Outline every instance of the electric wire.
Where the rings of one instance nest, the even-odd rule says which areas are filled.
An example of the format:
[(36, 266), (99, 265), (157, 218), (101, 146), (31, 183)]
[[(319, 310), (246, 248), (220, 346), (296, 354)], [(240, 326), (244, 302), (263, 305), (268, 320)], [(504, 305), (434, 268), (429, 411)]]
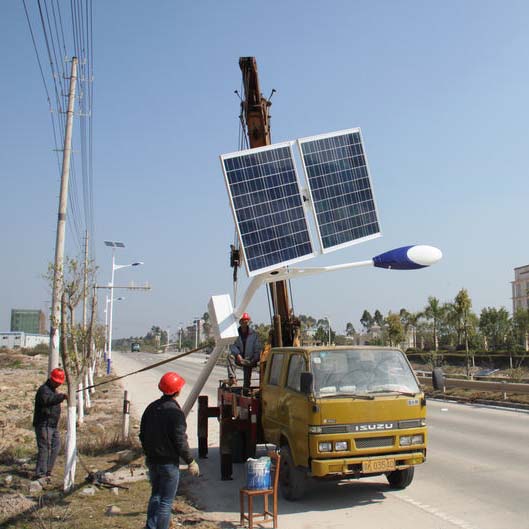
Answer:
[[(68, 59), (68, 48), (73, 49), (73, 55), (78, 57), (78, 85), (77, 92), (79, 123), (79, 139), (73, 141), (80, 144), (80, 157), (75, 155), (76, 151), (72, 144), (72, 150), (68, 204), (67, 226), (77, 246), (82, 249), (83, 232), (88, 231), (92, 234), (91, 241), (92, 256), (94, 252), (94, 236), (93, 147), (93, 43), (93, 0), (70, 0), (70, 28), (73, 47), (67, 46), (67, 19), (62, 15), (60, 0), (37, 0), (35, 18), (39, 19), (42, 32), (42, 38), (49, 65), (51, 80), (49, 88), (30, 14), (26, 0), (22, 1), (50, 113), (54, 147), (58, 168), (60, 174), (66, 124), (66, 100), (68, 91), (66, 87), (70, 74), (65, 71)], [(75, 170), (79, 162), (81, 171)], [(82, 208), (79, 197), (82, 192)]]

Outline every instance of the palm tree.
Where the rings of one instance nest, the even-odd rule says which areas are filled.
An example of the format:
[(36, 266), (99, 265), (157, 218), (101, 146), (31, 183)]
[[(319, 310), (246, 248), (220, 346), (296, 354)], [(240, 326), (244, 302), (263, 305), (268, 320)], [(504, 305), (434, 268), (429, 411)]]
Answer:
[(434, 350), (437, 351), (438, 349), (438, 335), (439, 325), (443, 318), (444, 314), (446, 310), (444, 306), (442, 306), (437, 298), (430, 296), (428, 299), (428, 304), (425, 308), (423, 312), (426, 319), (432, 321), (433, 336)]
[[(462, 288), (458, 293), (454, 301), (453, 307), (454, 311), (457, 316), (458, 343), (460, 343), (461, 335), (464, 337), (467, 369), (467, 377), (470, 371), (469, 346), (469, 326), (471, 319), (471, 311), (470, 311), (472, 304), (471, 300), (466, 289)], [(472, 365), (475, 366), (475, 362), (474, 355), (472, 355)]]
[(399, 313), (401, 323), (404, 329), (405, 334), (406, 338), (411, 328), (412, 332), (412, 346), (415, 350), (417, 347), (417, 326), (418, 320), (422, 317), (422, 313), (420, 312), (413, 313), (408, 311), (404, 308), (402, 308)]

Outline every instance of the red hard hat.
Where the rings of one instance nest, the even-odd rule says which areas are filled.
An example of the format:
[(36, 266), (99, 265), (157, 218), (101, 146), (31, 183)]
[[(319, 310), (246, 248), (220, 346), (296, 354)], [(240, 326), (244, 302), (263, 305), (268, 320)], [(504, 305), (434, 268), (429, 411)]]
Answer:
[(175, 372), (167, 372), (162, 376), (158, 385), (159, 389), (166, 395), (172, 395), (180, 391), (185, 384), (185, 380), (179, 375)]
[(244, 312), (240, 318), (240, 320), (243, 320), (250, 321), (251, 319), (248, 313)]
[(65, 374), (63, 370), (59, 368), (56, 368), (51, 371), (50, 375), (50, 379), (54, 382), (59, 384), (63, 384), (65, 380)]

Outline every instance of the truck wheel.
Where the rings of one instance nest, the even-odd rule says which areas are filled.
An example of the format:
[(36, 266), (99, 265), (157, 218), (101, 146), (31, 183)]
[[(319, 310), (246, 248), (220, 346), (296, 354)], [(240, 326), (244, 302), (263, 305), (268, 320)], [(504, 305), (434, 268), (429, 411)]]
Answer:
[(307, 477), (306, 473), (295, 466), (290, 450), (288, 446), (282, 446), (280, 451), (281, 459), (281, 465), (279, 478), (281, 491), (284, 498), (291, 501), (295, 501), (301, 499), (305, 492), (307, 483)]
[(410, 467), (403, 470), (398, 470), (391, 472), (386, 475), (389, 483), (392, 488), (399, 489), (403, 489), (410, 485), (413, 479), (414, 475), (414, 467)]

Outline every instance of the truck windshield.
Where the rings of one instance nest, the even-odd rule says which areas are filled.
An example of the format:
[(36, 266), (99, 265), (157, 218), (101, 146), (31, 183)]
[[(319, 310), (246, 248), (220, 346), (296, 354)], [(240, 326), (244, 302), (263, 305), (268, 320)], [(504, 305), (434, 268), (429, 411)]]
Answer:
[(335, 350), (311, 352), (311, 368), (314, 379), (314, 391), (316, 397), (329, 397), (343, 395), (362, 395), (392, 393), (413, 395), (420, 392), (418, 385), (411, 369), (402, 352), (395, 350), (373, 349), (353, 349), (349, 350)]

